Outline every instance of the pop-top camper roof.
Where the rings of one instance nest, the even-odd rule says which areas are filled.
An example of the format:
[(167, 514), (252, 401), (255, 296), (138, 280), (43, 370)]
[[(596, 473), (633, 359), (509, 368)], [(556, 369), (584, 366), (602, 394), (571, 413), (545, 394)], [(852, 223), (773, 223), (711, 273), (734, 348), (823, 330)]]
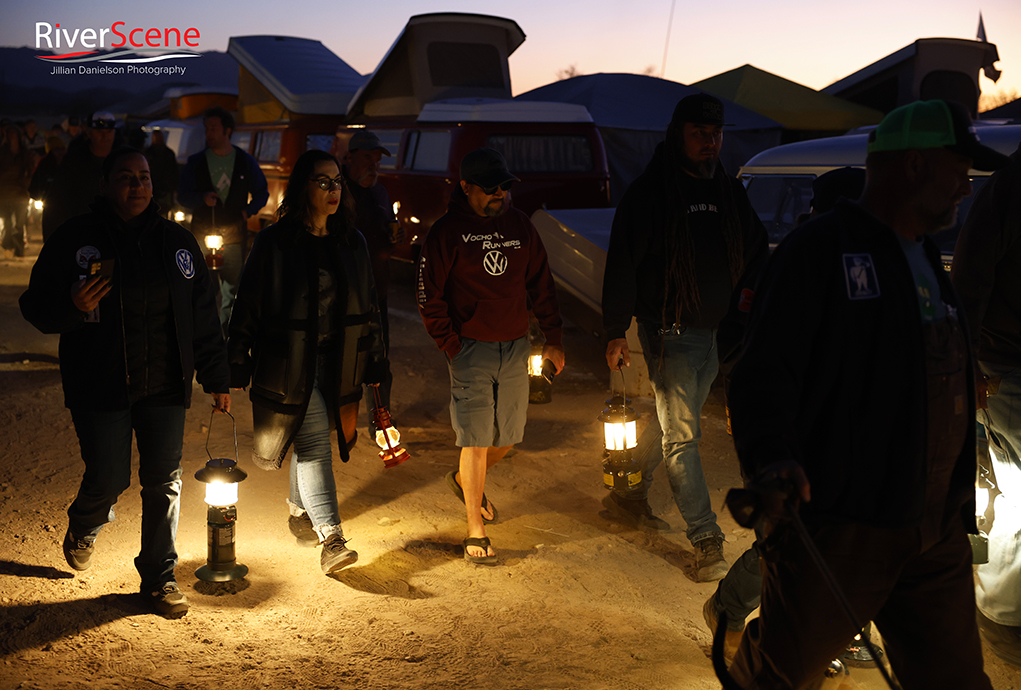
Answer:
[(344, 115), (352, 98), (366, 79), (319, 41), (285, 36), (242, 36), (229, 38), (228, 53), (240, 64), (239, 91), (241, 107), (239, 120), (250, 123), (292, 119), (302, 115)]
[(525, 34), (514, 20), (494, 16), (460, 13), (433, 13), (413, 16), (378, 66), (352, 100), (347, 112), (350, 117), (383, 118), (416, 118), (426, 104), (439, 100), (463, 98), (511, 99), (511, 88), (508, 58), (524, 42)]
[(940, 99), (956, 100), (966, 105), (975, 117), (980, 91), (978, 76), (981, 69), (986, 68), (990, 70), (999, 58), (995, 44), (973, 40), (950, 38), (922, 38), (889, 55), (822, 89), (823, 93), (831, 94), (887, 113), (899, 106), (919, 100)]

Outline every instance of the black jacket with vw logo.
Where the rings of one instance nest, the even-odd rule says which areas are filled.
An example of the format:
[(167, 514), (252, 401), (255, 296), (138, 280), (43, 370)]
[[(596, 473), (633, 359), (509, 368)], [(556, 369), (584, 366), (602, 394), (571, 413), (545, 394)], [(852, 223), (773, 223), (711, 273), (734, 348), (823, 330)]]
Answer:
[[(226, 353), (215, 304), (215, 295), (202, 254), (194, 237), (182, 227), (159, 216), (155, 203), (142, 213), (142, 225), (136, 230), (129, 229), (104, 199), (98, 198), (91, 213), (72, 218), (57, 229), (44, 246), (32, 271), (28, 289), (19, 300), (23, 316), (43, 333), (60, 333), (59, 358), (67, 408), (125, 409), (141, 398), (156, 396), (170, 404), (190, 405), (193, 374), (207, 393), (228, 393), (229, 377)], [(112, 287), (95, 312), (86, 315), (73, 304), (71, 296), (72, 285), (87, 275), (90, 259), (114, 260)]]
[(507, 342), (526, 336), (528, 328), (528, 309), (533, 311), (549, 345), (561, 345), (562, 327), (555, 287), (545, 249), (537, 232), (527, 216), (513, 207), (496, 217), (479, 216), (471, 207), (459, 186), (452, 194), (447, 213), (432, 226), (423, 246), (419, 263), (417, 291), (419, 308), (427, 330), (442, 351), (452, 358), (461, 350), (461, 337), (488, 342)]

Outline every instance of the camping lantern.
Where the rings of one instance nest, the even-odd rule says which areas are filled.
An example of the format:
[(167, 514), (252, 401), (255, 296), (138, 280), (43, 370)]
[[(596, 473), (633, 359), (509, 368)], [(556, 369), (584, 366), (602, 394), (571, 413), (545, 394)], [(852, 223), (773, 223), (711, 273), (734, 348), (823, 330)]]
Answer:
[(238, 467), (236, 425), (232, 415), (226, 412), (234, 424), (235, 459), (225, 458), (212, 458), (208, 446), (212, 423), (212, 416), (207, 434), (206, 451), (209, 459), (203, 468), (196, 472), (195, 478), (206, 484), (205, 501), (207, 505), (207, 563), (196, 571), (196, 576), (201, 580), (211, 582), (224, 582), (243, 578), (248, 572), (248, 566), (236, 563), (235, 544), (235, 526), (237, 518), (238, 483), (246, 478), (247, 474)]
[(379, 456), (383, 461), (386, 469), (394, 467), (409, 459), (410, 455), (407, 450), (400, 447), (400, 433), (393, 425), (389, 411), (381, 402), (377, 385), (372, 386), (374, 394), (375, 406), (373, 413), (373, 418), (376, 429), (375, 442), (381, 449)]
[(207, 265), (210, 270), (217, 270), (223, 267), (224, 263), (224, 257), (221, 251), (223, 246), (223, 236), (219, 234), (210, 234), (205, 236), (205, 245), (211, 251), (205, 256)]
[(598, 420), (603, 423), (605, 447), (603, 459), (603, 468), (604, 484), (607, 489), (615, 489), (620, 492), (634, 491), (642, 484), (642, 473), (637, 461), (633, 458), (632, 449), (637, 446), (637, 423), (638, 415), (630, 405), (631, 400), (621, 395), (612, 397), (606, 401), (608, 407), (604, 409)]
[(528, 359), (529, 389), (529, 404), (544, 404), (552, 402), (552, 383), (555, 373), (554, 364), (549, 359), (544, 360), (541, 353), (532, 353)]

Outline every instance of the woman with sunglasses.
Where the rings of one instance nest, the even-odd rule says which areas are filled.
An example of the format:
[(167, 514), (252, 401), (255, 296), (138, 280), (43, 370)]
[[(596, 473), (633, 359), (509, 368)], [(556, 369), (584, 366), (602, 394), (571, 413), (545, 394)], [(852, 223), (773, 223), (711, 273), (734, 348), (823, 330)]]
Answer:
[(293, 445), (290, 467), (289, 526), (301, 546), (323, 545), (320, 566), (327, 575), (357, 561), (357, 553), (347, 547), (341, 524), (332, 465), (331, 430), (337, 430), (341, 460), (346, 462), (357, 437), (355, 427), (362, 383), (379, 384), (388, 370), (369, 258), (363, 236), (352, 227), (343, 204), (344, 184), (337, 160), (326, 152), (311, 150), (297, 159), (279, 210), (280, 221), (260, 232), (245, 266), (228, 327), (228, 347), (233, 387), (251, 386), (254, 427), (253, 462), (264, 469), (279, 469)]

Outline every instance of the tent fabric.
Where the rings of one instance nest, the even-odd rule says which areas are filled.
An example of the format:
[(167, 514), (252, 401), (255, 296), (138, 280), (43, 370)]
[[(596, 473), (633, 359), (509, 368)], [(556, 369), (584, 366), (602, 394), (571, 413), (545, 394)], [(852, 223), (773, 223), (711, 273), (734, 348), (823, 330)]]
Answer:
[(740, 67), (700, 81), (692, 85), (719, 97), (736, 103), (774, 120), (791, 130), (814, 131), (845, 131), (856, 127), (877, 124), (883, 119), (883, 112), (857, 104), (827, 93), (823, 93), (747, 64)]
[[(665, 132), (677, 102), (686, 96), (702, 92), (703, 89), (645, 75), (614, 73), (599, 73), (561, 80), (516, 96), (517, 100), (546, 101), (576, 103), (586, 106), (598, 126), (623, 129)], [(739, 105), (729, 103), (725, 100), (726, 121), (734, 124), (727, 131), (776, 129), (781, 126), (778, 122)]]
[[(666, 130), (677, 102), (684, 97), (702, 91), (679, 83), (642, 75), (626, 74), (596, 74), (576, 77), (556, 82), (519, 95), (515, 100), (567, 102), (584, 105), (589, 111), (602, 137), (609, 167), (611, 204), (616, 207), (631, 182), (641, 174), (651, 159), (657, 145), (665, 139)], [(735, 125), (725, 128), (721, 162), (727, 172), (735, 176), (741, 166), (756, 153), (780, 144), (782, 127), (775, 121), (737, 105), (725, 102), (726, 121)]]

